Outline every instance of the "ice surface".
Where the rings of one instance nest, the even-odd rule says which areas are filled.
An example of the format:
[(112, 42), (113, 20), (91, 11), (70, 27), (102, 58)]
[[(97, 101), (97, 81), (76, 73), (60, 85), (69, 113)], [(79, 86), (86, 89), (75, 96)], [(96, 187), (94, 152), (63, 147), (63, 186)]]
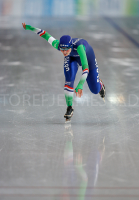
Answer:
[[(26, 31), (22, 29), (0, 29), (1, 34), (0, 41), (0, 109), (1, 113), (0, 118), (0, 199), (5, 200), (25, 200), (35, 199), (64, 200), (68, 199), (72, 200), (104, 199), (122, 200), (127, 199), (131, 200), (139, 198), (139, 136), (138, 132), (139, 128), (139, 89), (138, 84), (139, 70), (139, 51), (132, 43), (103, 19), (97, 19), (86, 21), (72, 21), (67, 19), (57, 26), (52, 26), (41, 19), (39, 28), (44, 28), (53, 36), (59, 40), (61, 34), (69, 34), (73, 37), (80, 37), (86, 39), (93, 47), (98, 61), (100, 76), (106, 87), (107, 95), (104, 102), (98, 95), (91, 94), (85, 82), (82, 99), (74, 98), (74, 113), (71, 123), (65, 124), (64, 116), (66, 107), (63, 90), (64, 83), (63, 60), (62, 54), (51, 47), (47, 42), (32, 32)], [(137, 23), (133, 27), (134, 20), (127, 23), (126, 19), (115, 20), (115, 21), (123, 24), (126, 31), (131, 34), (131, 22), (134, 31), (136, 29)], [(75, 83), (76, 86), (81, 75), (80, 68)], [(93, 36), (98, 35), (100, 40)], [(34, 20), (31, 24), (35, 24)]]

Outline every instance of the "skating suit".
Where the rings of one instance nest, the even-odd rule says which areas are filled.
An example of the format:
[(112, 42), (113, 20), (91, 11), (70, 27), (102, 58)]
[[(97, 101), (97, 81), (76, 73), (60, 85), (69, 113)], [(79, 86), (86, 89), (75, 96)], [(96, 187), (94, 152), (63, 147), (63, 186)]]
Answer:
[[(87, 76), (86, 80), (88, 85), (91, 92), (95, 94), (99, 93), (101, 86), (99, 79), (99, 72), (97, 62), (93, 49), (88, 43), (86, 40), (77, 38), (73, 38), (73, 45), (72, 50), (69, 56), (66, 56), (64, 59), (64, 65), (65, 83), (65, 88), (67, 85), (67, 90), (69, 85), (73, 90), (74, 86), (74, 82), (76, 75), (79, 66), (82, 66), (83, 70), (82, 76), (85, 74), (87, 74)], [(81, 55), (82, 57), (85, 56), (87, 57), (87, 62), (85, 67), (83, 67), (81, 60), (81, 59), (77, 51), (77, 48), (81, 45), (83, 45), (84, 49), (85, 52), (82, 52), (83, 55)], [(87, 55), (84, 55), (85, 54)]]
[[(75, 90), (78, 92), (78, 89), (83, 89), (84, 82), (87, 81), (88, 86), (91, 92), (95, 94), (97, 94), (100, 92), (102, 85), (101, 81), (99, 79), (99, 72), (96, 58), (93, 49), (88, 43), (86, 40), (79, 38), (73, 38), (73, 43), (71, 52), (68, 56), (64, 57), (64, 66), (65, 82), (64, 89), (67, 106), (72, 106), (74, 90)], [(45, 39), (56, 49), (60, 51), (59, 44), (59, 40), (57, 40), (50, 35), (50, 34), (45, 31), (38, 28), (35, 28), (29, 25), (26, 25), (26, 30), (30, 30), (34, 32)], [(77, 71), (79, 66), (82, 66), (82, 75), (80, 80), (78, 84), (75, 89), (74, 88), (74, 83)]]

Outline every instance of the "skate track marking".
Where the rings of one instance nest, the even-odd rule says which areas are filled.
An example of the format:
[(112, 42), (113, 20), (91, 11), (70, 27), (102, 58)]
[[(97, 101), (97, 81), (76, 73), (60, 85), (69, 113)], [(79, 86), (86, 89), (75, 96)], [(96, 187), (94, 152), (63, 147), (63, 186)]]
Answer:
[(139, 43), (133, 38), (125, 31), (116, 23), (110, 18), (106, 17), (104, 17), (105, 20), (118, 31), (121, 33), (131, 42), (138, 48), (139, 48)]

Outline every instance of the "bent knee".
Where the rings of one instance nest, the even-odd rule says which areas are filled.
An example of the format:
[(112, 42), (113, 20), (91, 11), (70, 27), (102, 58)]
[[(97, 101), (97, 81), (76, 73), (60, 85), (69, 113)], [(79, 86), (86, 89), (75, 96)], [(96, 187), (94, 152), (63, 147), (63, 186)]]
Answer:
[(97, 86), (92, 85), (94, 86), (90, 88), (91, 92), (95, 94), (98, 94), (100, 91), (100, 84), (97, 84)]
[(99, 93), (100, 89), (96, 89), (92, 91), (92, 93), (97, 94)]

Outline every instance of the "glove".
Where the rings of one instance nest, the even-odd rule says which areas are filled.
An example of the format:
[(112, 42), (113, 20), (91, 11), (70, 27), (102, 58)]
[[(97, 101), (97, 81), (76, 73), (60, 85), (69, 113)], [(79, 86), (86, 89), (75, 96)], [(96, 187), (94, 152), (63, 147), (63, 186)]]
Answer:
[(75, 89), (76, 92), (78, 92), (78, 88), (79, 89), (83, 90), (83, 84), (81, 84), (79, 83)]

